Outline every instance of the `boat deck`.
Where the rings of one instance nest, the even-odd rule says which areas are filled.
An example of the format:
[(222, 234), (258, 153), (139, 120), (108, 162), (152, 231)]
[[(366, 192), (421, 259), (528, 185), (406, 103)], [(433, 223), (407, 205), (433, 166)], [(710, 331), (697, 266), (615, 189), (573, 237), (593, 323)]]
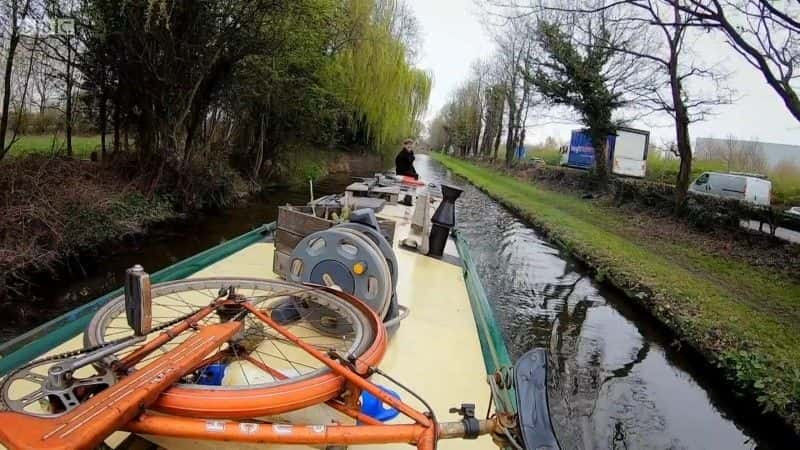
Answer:
[[(431, 405), (440, 421), (458, 420), (458, 416), (448, 413), (449, 408), (458, 406), (462, 403), (475, 403), (479, 415), (488, 408), (489, 392), (480, 344), (461, 267), (452, 263), (458, 257), (453, 242), (448, 243), (445, 258), (439, 260), (397, 247), (396, 241), (395, 248), (399, 266), (398, 301), (410, 309), (410, 314), (402, 323), (390, 342), (389, 349), (380, 366), (386, 372), (415, 391)], [(272, 272), (274, 245), (270, 242), (260, 242), (249, 246), (195, 273), (191, 277), (250, 277), (273, 278), (277, 276)], [(296, 449), (310, 447), (236, 444), (206, 441), (198, 441), (148, 436), (147, 439), (166, 449), (189, 449), (194, 450), (224, 448)], [(410, 208), (389, 204), (379, 216), (393, 219), (398, 223), (396, 236), (405, 237), (408, 233)], [(494, 448), (490, 437), (484, 436), (477, 440), (456, 440), (439, 442), (439, 449), (481, 449)], [(59, 353), (82, 346), (80, 335), (53, 349), (51, 353)], [(106, 441), (114, 449), (129, 438), (127, 433), (117, 432)], [(424, 411), (423, 407), (398, 388), (377, 378), (378, 383), (398, 391), (404, 400)], [(407, 444), (372, 446), (351, 446), (352, 448), (407, 449)], [(410, 420), (400, 416), (395, 421), (406, 422)]]

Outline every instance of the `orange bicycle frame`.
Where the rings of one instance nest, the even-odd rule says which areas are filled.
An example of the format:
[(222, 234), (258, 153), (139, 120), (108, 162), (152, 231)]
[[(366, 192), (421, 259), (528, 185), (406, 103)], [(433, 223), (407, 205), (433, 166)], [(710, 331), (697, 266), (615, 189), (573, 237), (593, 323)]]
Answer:
[[(419, 450), (433, 450), (438, 439), (465, 437), (467, 427), (463, 422), (435, 423), (432, 418), (390, 395), (364, 377), (372, 372), (369, 365), (357, 359), (348, 364), (323, 353), (296, 336), (253, 305), (246, 303), (242, 307), (328, 367), (334, 375), (344, 379), (343, 399), (326, 400), (326, 404), (359, 421), (362, 425), (295, 425), (249, 421), (235, 421), (146, 414), (144, 409), (170, 390), (170, 386), (184, 375), (218, 357), (217, 349), (241, 329), (241, 323), (234, 321), (200, 328), (197, 334), (141, 369), (123, 378), (120, 382), (101, 392), (69, 413), (52, 419), (37, 418), (18, 413), (0, 413), (4, 425), (0, 432), (0, 441), (25, 449), (44, 448), (48, 449), (93, 448), (112, 432), (120, 428), (134, 433), (183, 438), (258, 443), (318, 445), (322, 444), (343, 445), (401, 443), (414, 444)], [(205, 317), (226, 300), (219, 299), (130, 354), (119, 363), (118, 368), (131, 367), (161, 346)], [(360, 412), (358, 400), (362, 391), (366, 391), (412, 420), (411, 424), (384, 424)], [(496, 419), (479, 420), (479, 434), (496, 433), (502, 428)], [(385, 349), (386, 332), (380, 325), (375, 340), (379, 342), (377, 361)], [(284, 377), (281, 373), (262, 363), (258, 367), (277, 377)], [(307, 403), (308, 393), (301, 390), (296, 393), (298, 404)], [(369, 309), (358, 301), (358, 307)], [(4, 431), (14, 429), (14, 434)]]
[(181, 344), (146, 366), (99, 393), (86, 402), (67, 413), (54, 418), (42, 418), (15, 412), (0, 412), (0, 441), (8, 444), (14, 449), (41, 449), (58, 450), (95, 448), (112, 432), (122, 427), (156, 400), (160, 394), (206, 356), (228, 341), (242, 326), (237, 322), (229, 322), (204, 328)]

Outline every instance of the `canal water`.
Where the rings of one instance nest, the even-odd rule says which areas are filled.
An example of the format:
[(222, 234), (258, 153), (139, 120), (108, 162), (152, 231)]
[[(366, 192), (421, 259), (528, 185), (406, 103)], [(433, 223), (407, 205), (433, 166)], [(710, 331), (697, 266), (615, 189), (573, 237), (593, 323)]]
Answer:
[[(780, 435), (729, 400), (723, 390), (703, 373), (703, 363), (673, 346), (668, 335), (615, 291), (593, 281), (588, 272), (489, 197), (462, 180), (450, 175), (442, 166), (421, 154), (415, 163), (423, 179), (462, 187), (465, 191), (457, 204), (458, 228), (471, 247), (480, 274), (514, 358), (537, 346), (548, 348), (551, 355), (550, 407), (555, 430), (564, 449), (731, 449), (788, 448)], [(152, 272), (277, 218), (277, 205), (304, 203), (309, 199), (307, 186), (271, 191), (242, 207), (196, 217), (187, 223), (158, 233), (158, 239), (148, 238), (84, 267), (86, 275), (70, 284), (50, 283), (35, 292), (43, 308), (31, 317), (4, 318), (2, 339), (7, 339), (119, 286), (124, 269), (138, 262)], [(315, 185), (316, 195), (341, 192), (350, 181), (349, 175), (325, 179)], [(265, 275), (273, 261), (264, 261)]]
[(425, 156), (420, 156), (415, 163), (422, 179), (459, 186), (465, 190), (457, 204), (457, 227), (463, 239), (468, 241), (474, 261), (514, 359), (535, 347), (547, 347), (551, 356), (550, 407), (554, 427), (563, 449), (725, 449), (800, 448), (786, 441), (787, 437), (767, 424), (758, 423), (752, 414), (730, 400), (720, 385), (703, 373), (705, 365), (695, 356), (676, 349), (668, 334), (615, 290), (594, 281), (586, 269), (543, 239), (539, 234), (485, 194)]

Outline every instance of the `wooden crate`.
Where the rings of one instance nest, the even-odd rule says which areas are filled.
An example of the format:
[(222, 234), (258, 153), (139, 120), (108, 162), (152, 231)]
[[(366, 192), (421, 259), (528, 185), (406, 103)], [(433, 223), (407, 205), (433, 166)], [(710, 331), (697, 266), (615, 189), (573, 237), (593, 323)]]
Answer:
[[(308, 206), (287, 206), (279, 207), (277, 225), (275, 235), (275, 250), (273, 264), (273, 271), (282, 277), (286, 278), (291, 253), (298, 243), (305, 237), (318, 231), (327, 229), (335, 225), (334, 221), (326, 217), (331, 217), (333, 213), (340, 214), (342, 208), (324, 207), (317, 207), (313, 209)], [(394, 221), (379, 218), (378, 222), (382, 234), (393, 244), (396, 225)]]

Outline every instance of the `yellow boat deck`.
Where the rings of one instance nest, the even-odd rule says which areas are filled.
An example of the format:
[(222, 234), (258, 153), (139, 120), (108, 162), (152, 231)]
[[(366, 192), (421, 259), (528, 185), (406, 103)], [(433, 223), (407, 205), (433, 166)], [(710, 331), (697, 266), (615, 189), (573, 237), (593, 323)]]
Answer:
[[(395, 244), (399, 273), (397, 292), (399, 302), (410, 309), (410, 314), (401, 324), (390, 343), (388, 351), (380, 366), (383, 370), (415, 391), (431, 405), (440, 421), (458, 420), (458, 416), (448, 413), (449, 408), (458, 406), (462, 403), (475, 403), (479, 415), (488, 408), (489, 395), (481, 349), (461, 267), (453, 264), (399, 248)], [(252, 245), (196, 273), (191, 277), (249, 277), (272, 278), (277, 277), (272, 271), (274, 245), (268, 241)], [(309, 447), (236, 444), (146, 436), (147, 439), (166, 449), (189, 449), (194, 450), (224, 448), (295, 449)], [(408, 234), (410, 209), (397, 205), (389, 205), (380, 216), (394, 219), (397, 223), (397, 236), (404, 237)], [(439, 449), (485, 449), (494, 448), (490, 437), (484, 436), (477, 440), (456, 440), (439, 442)], [(82, 336), (78, 336), (51, 351), (56, 354), (82, 346)], [(381, 379), (376, 382), (398, 391), (403, 399), (424, 412), (423, 407), (398, 388)], [(127, 433), (117, 432), (106, 441), (109, 446), (117, 447), (128, 437)], [(351, 448), (402, 449), (411, 448), (405, 444), (392, 445), (350, 446)], [(446, 252), (452, 256), (456, 253), (451, 241)], [(410, 421), (401, 415), (394, 421), (400, 423)]]

